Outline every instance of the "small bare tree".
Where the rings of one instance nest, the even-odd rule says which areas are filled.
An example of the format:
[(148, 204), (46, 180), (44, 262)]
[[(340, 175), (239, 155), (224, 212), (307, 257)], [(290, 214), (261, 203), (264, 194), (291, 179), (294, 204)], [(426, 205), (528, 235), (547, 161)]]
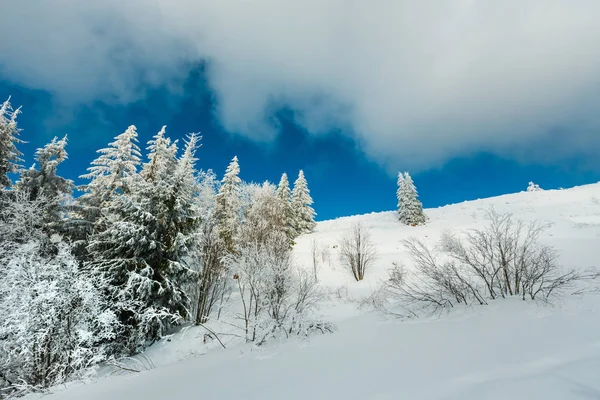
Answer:
[(319, 251), (320, 247), (318, 242), (314, 237), (311, 242), (311, 254), (313, 271), (314, 279), (318, 280), (319, 257)]
[(363, 279), (366, 270), (370, 268), (377, 258), (377, 252), (376, 248), (373, 244), (371, 238), (370, 231), (359, 223), (352, 227), (351, 231), (342, 238), (339, 245), (339, 253), (340, 261), (345, 267), (349, 269), (356, 280), (359, 281)]
[(238, 254), (231, 255), (228, 260), (231, 270), (235, 271), (234, 280), (236, 280), (242, 305), (242, 313), (240, 317), (244, 323), (243, 329), (247, 341), (260, 345), (281, 333), (285, 335), (307, 335), (315, 330), (325, 333), (333, 330), (332, 324), (311, 319), (312, 314), (322, 297), (315, 280), (310, 272), (301, 272), (294, 269), (288, 238), (284, 233), (272, 233), (264, 243), (250, 243), (239, 247)]

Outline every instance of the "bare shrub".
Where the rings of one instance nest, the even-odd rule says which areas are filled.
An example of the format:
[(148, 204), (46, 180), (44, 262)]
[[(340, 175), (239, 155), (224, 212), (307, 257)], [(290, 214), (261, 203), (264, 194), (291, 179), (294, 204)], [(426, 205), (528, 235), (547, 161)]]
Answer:
[(452, 262), (441, 262), (423, 242), (415, 239), (405, 240), (405, 245), (415, 264), (415, 270), (409, 272), (403, 265), (396, 264), (390, 271), (388, 280), (384, 283), (384, 290), (394, 298), (402, 303), (412, 316), (416, 316), (421, 312), (429, 310), (436, 311), (443, 308), (452, 307), (459, 304), (468, 305), (473, 302), (480, 305), (487, 304), (484, 296), (481, 292), (476, 280), (459, 266)]
[(383, 287), (386, 291), (409, 307), (415, 315), (424, 309), (437, 310), (461, 304), (487, 304), (487, 300), (512, 296), (548, 301), (550, 297), (574, 286), (576, 282), (598, 279), (599, 273), (594, 271), (580, 272), (574, 269), (564, 270), (558, 263), (558, 254), (554, 248), (540, 243), (539, 239), (548, 226), (537, 222), (526, 224), (521, 221), (513, 221), (511, 214), (498, 214), (492, 209), (486, 213), (487, 227), (466, 232), (463, 239), (449, 233), (444, 234), (440, 243), (441, 254), (436, 254), (424, 243), (414, 238), (404, 241), (404, 245), (415, 265), (414, 271), (407, 272), (405, 268), (396, 265), (390, 272), (389, 278)]
[(270, 338), (282, 334), (286, 336), (295, 335), (307, 335), (312, 331), (329, 332), (333, 331), (333, 325), (312, 319), (312, 314), (322, 297), (312, 273), (297, 270), (293, 267), (291, 253), (288, 240), (285, 234), (274, 233), (263, 243), (252, 243), (240, 247), (238, 253), (228, 259), (231, 270), (235, 272), (234, 279), (236, 279), (242, 305), (241, 319), (244, 323), (245, 340), (261, 345)]
[(363, 280), (366, 271), (370, 268), (377, 258), (377, 251), (372, 242), (370, 232), (367, 228), (362, 227), (361, 223), (357, 223), (352, 228), (350, 232), (343, 237), (339, 244), (339, 255), (341, 264), (349, 270), (357, 281)]

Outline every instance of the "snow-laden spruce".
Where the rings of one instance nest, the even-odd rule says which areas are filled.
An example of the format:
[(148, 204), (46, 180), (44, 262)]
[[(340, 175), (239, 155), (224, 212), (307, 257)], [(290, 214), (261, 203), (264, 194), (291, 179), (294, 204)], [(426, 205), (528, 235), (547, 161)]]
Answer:
[(22, 171), (20, 177), (15, 186), (15, 190), (27, 192), (32, 201), (43, 195), (45, 200), (45, 211), (43, 215), (43, 219), (49, 232), (64, 233), (64, 205), (74, 189), (74, 185), (72, 181), (61, 176), (57, 172), (58, 166), (69, 157), (66, 150), (67, 140), (66, 136), (60, 140), (55, 137), (52, 141), (36, 151), (35, 156), (37, 164), (26, 170)]
[(0, 189), (7, 187), (11, 185), (11, 181), (8, 174), (15, 173), (20, 169), (22, 160), (20, 156), (24, 155), (15, 147), (23, 141), (18, 138), (20, 129), (18, 129), (16, 119), (20, 112), (20, 108), (13, 109), (9, 98), (0, 105)]
[(177, 141), (172, 142), (171, 139), (166, 136), (166, 126), (163, 126), (159, 132), (148, 142), (148, 146), (146, 149), (148, 152), (148, 162), (144, 164), (140, 175), (147, 181), (154, 181), (156, 180), (167, 171), (172, 170), (178, 150)]
[(291, 202), (292, 195), (287, 174), (283, 173), (277, 188), (276, 194), (279, 201), (279, 216), (285, 229), (286, 234), (291, 242), (297, 236), (294, 224), (294, 214)]
[(294, 183), (291, 198), (291, 206), (294, 218), (293, 226), (294, 226), (296, 235), (300, 235), (304, 233), (309, 233), (313, 231), (316, 225), (315, 219), (316, 212), (311, 206), (313, 202), (303, 171), (300, 169), (298, 177)]
[(216, 199), (216, 217), (219, 222), (219, 230), (222, 237), (226, 244), (228, 251), (234, 251), (235, 247), (235, 240), (239, 229), (240, 219), (239, 213), (240, 211), (240, 190), (242, 182), (239, 177), (240, 169), (237, 156), (235, 156), (227, 167), (224, 177)]
[(405, 172), (404, 174), (399, 173), (397, 182), (398, 186), (397, 192), (398, 208), (398, 212), (399, 220), (406, 225), (412, 225), (410, 226), (426, 224), (425, 223), (427, 219), (423, 211), (422, 203), (418, 199), (418, 193), (413, 181), (409, 173)]
[(91, 162), (91, 167), (88, 168), (88, 173), (80, 176), (80, 178), (90, 180), (88, 184), (82, 186), (81, 189), (85, 192), (80, 199), (81, 203), (97, 210), (105, 206), (115, 195), (127, 193), (132, 180), (136, 175), (138, 166), (140, 165), (141, 153), (138, 144), (136, 126), (130, 125), (127, 130), (114, 138), (115, 140), (109, 144), (107, 148), (96, 150), (101, 155)]
[(107, 216), (105, 229), (93, 235), (88, 246), (90, 257), (89, 267), (98, 272), (110, 282), (111, 291), (109, 297), (114, 305), (115, 312), (129, 330), (120, 338), (124, 351), (132, 354), (143, 348), (147, 342), (161, 337), (175, 324), (188, 316), (189, 297), (181, 288), (193, 273), (184, 260), (194, 242), (193, 238), (198, 220), (195, 207), (196, 183), (194, 177), (195, 152), (198, 146), (198, 136), (190, 135), (182, 157), (177, 160), (173, 145), (161, 146), (152, 145), (149, 160), (142, 168), (148, 173), (132, 182), (130, 193), (118, 196), (104, 212)]

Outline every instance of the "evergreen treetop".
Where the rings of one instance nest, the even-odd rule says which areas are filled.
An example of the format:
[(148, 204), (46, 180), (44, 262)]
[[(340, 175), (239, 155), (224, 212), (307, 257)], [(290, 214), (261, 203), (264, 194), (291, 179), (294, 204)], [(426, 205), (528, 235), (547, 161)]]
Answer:
[(418, 199), (418, 193), (413, 181), (409, 173), (405, 172), (403, 176), (400, 172), (398, 179), (398, 188), (397, 192), (399, 220), (406, 225), (420, 225), (425, 224), (427, 218), (426, 217), (423, 211), (422, 204)]

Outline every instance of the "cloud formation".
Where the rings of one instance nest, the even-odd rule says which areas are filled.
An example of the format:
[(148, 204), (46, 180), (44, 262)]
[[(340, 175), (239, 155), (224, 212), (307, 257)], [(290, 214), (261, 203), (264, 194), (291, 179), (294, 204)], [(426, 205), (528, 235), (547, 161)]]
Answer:
[[(598, 118), (600, 74), (600, 3), (596, 0), (504, 0), (500, 2), (477, 0), (408, 1), (398, 0), (117, 0), (12, 1), (0, 15), (0, 77), (82, 101), (98, 99), (126, 102), (141, 96), (145, 85), (170, 84), (174, 90), (186, 74), (185, 63), (208, 60), (208, 80), (217, 97), (217, 114), (225, 129), (260, 140), (273, 137), (272, 112), (282, 105), (296, 110), (297, 122), (316, 134), (341, 127), (356, 138), (369, 156), (395, 169), (398, 165), (420, 168), (439, 164), (454, 156), (480, 151), (554, 159), (600, 148), (600, 122)], [(538, 145), (549, 151), (530, 152)]]

